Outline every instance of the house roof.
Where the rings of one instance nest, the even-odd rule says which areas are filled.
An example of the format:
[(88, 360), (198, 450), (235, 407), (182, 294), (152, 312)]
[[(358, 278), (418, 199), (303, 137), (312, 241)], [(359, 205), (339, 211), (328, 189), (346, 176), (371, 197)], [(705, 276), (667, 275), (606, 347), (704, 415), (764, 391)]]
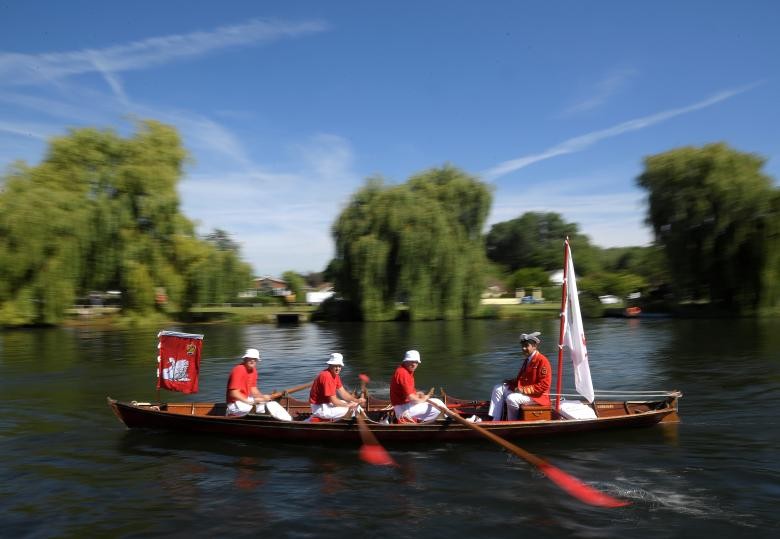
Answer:
[(276, 283), (285, 284), (286, 284), (286, 281), (278, 278), (267, 276), (264, 276), (256, 278), (252, 280), (256, 282), (267, 281), (271, 281)]

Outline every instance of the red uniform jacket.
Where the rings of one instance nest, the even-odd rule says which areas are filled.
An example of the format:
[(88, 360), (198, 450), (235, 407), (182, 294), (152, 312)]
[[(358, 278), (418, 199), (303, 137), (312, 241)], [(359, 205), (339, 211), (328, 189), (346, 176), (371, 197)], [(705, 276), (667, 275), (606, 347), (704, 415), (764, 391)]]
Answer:
[(538, 405), (550, 406), (550, 399), (549, 394), (552, 378), (551, 367), (548, 358), (539, 352), (537, 350), (527, 361), (518, 373), (516, 382), (517, 390), (531, 397)]

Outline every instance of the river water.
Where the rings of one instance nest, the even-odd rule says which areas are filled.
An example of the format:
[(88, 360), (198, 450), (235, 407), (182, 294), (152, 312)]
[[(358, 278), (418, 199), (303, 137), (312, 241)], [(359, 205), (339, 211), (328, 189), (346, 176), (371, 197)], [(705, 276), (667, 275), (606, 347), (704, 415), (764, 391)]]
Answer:
[[(592, 374), (597, 389), (643, 390), (682, 389), (681, 425), (526, 441), (518, 444), (593, 486), (633, 502), (628, 508), (594, 509), (571, 498), (531, 467), (488, 442), (389, 449), (401, 467), (394, 469), (372, 467), (359, 461), (357, 447), (300, 446), (125, 430), (106, 405), (106, 395), (123, 400), (155, 400), (156, 328), (121, 331), (78, 329), (5, 330), (0, 335), (0, 535), (6, 537), (178, 537), (244, 536), (302, 537), (339, 536), (396, 537), (404, 535), (474, 537), (770, 537), (780, 528), (780, 320), (741, 320), (603, 319), (586, 321)], [(373, 378), (369, 389), (377, 396), (387, 393), (387, 380), (407, 348), (418, 348), (423, 358), (416, 375), (419, 389), (443, 386), (452, 396), (487, 398), (493, 384), (515, 373), (519, 364), (518, 333), (535, 330), (543, 331), (542, 351), (555, 362), (558, 321), (529, 321), (482, 320), (416, 323), (174, 326), (163, 328), (205, 334), (198, 401), (222, 401), (228, 372), (246, 347), (261, 348), (260, 387), (265, 392), (311, 381), (332, 351), (343, 352), (347, 366), (341, 376), (347, 385), (357, 385), (357, 373), (366, 372)], [(166, 393), (164, 399), (184, 402), (186, 395)]]

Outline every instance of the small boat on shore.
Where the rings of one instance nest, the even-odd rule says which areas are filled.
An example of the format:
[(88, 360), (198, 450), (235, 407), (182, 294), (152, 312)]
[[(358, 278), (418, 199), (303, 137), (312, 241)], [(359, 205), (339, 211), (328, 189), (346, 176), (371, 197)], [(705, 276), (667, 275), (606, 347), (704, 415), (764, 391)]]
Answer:
[[(286, 396), (279, 399), (280, 404), (293, 416), (293, 421), (281, 421), (264, 414), (250, 414), (240, 417), (225, 416), (226, 403), (191, 402), (187, 403), (153, 403), (123, 402), (108, 398), (108, 403), (120, 421), (130, 428), (158, 429), (189, 433), (303, 443), (360, 443), (360, 434), (355, 418), (332, 421), (310, 421), (310, 407), (308, 402)], [(584, 420), (567, 418), (549, 406), (523, 406), (521, 419), (516, 421), (488, 421), (488, 402), (459, 399), (444, 394), (440, 397), (449, 409), (467, 418), (479, 418), (480, 427), (503, 438), (514, 439), (560, 435), (605, 430), (642, 427), (679, 422), (678, 401), (682, 394), (677, 391), (665, 392), (633, 393), (625, 400), (617, 400), (617, 394), (598, 398), (591, 404), (575, 401), (564, 401), (589, 408), (595, 416)], [(397, 423), (388, 401), (370, 398), (366, 409), (367, 425), (381, 443), (438, 442), (454, 442), (481, 439), (481, 435), (442, 414), (437, 420), (425, 423)]]
[(627, 307), (624, 312), (624, 316), (628, 318), (633, 318), (638, 317), (641, 315), (642, 311), (640, 307), (636, 306), (630, 306), (632, 307)]

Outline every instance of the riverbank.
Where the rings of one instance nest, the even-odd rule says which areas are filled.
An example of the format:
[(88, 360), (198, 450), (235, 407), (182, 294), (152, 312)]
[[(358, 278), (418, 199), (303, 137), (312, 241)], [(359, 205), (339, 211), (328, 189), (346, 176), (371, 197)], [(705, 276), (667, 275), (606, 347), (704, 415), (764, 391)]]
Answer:
[[(279, 315), (297, 315), (301, 322), (311, 321), (313, 315), (319, 310), (318, 306), (302, 305), (278, 306), (213, 306), (192, 308), (185, 321), (191, 322), (206, 321), (222, 321), (238, 323), (274, 323), (278, 322)], [(518, 304), (482, 305), (478, 312), (473, 318), (484, 319), (510, 319), (536, 317), (558, 317), (560, 310), (560, 305), (556, 303), (546, 303), (542, 304)], [(405, 308), (401, 306), (398, 309), (398, 319), (403, 321)]]
[(488, 305), (482, 305), (480, 310), (476, 318), (489, 319), (519, 319), (540, 317), (551, 318), (558, 317), (560, 312), (560, 303), (549, 302), (540, 304), (510, 304)]
[(198, 323), (267, 324), (286, 322), (308, 322), (318, 307), (307, 305), (294, 305), (290, 306), (254, 304), (238, 306), (231, 304), (194, 307), (188, 313), (172, 313), (156, 312), (141, 314), (126, 314), (118, 311), (106, 312), (99, 310), (80, 309), (78, 312), (74, 312), (61, 323), (62, 327), (90, 327), (125, 328), (183, 323)]
[[(63, 327), (125, 328), (188, 323), (205, 324), (252, 324), (301, 323), (327, 320), (319, 314), (319, 306), (302, 304), (286, 306), (282, 305), (247, 305), (224, 304), (195, 307), (186, 313), (172, 313), (124, 314), (120, 312), (83, 309), (74, 312), (61, 323)], [(556, 301), (540, 304), (513, 304), (483, 305), (473, 318), (507, 320), (537, 318), (558, 318), (561, 306)], [(740, 316), (728, 311), (713, 309), (707, 306), (683, 304), (678, 306), (676, 310), (642, 310), (639, 318), (673, 317), (678, 318), (742, 318), (749, 315)], [(624, 307), (598, 308), (583, 308), (583, 313), (587, 318), (624, 317)], [(777, 317), (780, 313), (774, 312), (761, 313), (752, 317)], [(404, 320), (403, 308), (399, 307), (399, 320)]]
[[(304, 304), (287, 306), (277, 305), (241, 305), (226, 304), (194, 307), (187, 313), (151, 313), (143, 315), (133, 314), (123, 314), (117, 311), (105, 312), (100, 310), (81, 309), (73, 313), (62, 322), (63, 327), (94, 327), (117, 328), (139, 327), (149, 325), (156, 326), (179, 323), (217, 324), (221, 323), (242, 324), (270, 324), (290, 322), (310, 322), (317, 311), (317, 306)], [(551, 303), (536, 304), (483, 305), (473, 318), (482, 319), (500, 319), (553, 318), (557, 317), (560, 309), (559, 305)], [(399, 308), (399, 319), (403, 319), (402, 308)]]

